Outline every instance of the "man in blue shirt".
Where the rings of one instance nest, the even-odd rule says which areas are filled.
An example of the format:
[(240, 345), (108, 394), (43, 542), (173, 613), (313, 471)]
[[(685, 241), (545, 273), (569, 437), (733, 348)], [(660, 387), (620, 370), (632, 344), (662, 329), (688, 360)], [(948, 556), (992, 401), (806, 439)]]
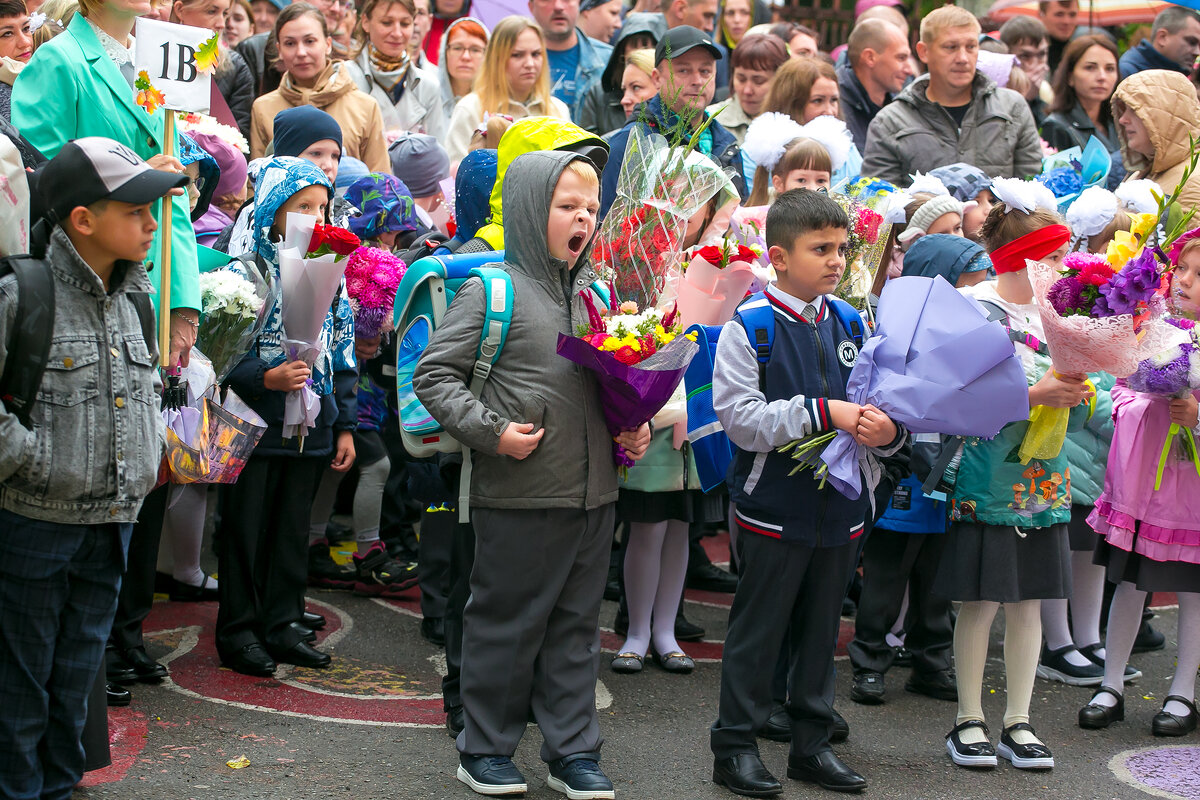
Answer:
[(1150, 36), (1142, 40), (1139, 44), (1122, 55), (1119, 62), (1120, 79), (1123, 80), (1133, 74), (1148, 69), (1163, 69), (1176, 71), (1188, 76), (1200, 52), (1200, 14), (1191, 9), (1172, 5), (1163, 10), (1155, 18)]
[(611, 46), (590, 38), (577, 28), (580, 0), (529, 0), (529, 11), (544, 33), (553, 94), (569, 107), (573, 121), (578, 119), (583, 100), (595, 85), (599, 82), (612, 51)]

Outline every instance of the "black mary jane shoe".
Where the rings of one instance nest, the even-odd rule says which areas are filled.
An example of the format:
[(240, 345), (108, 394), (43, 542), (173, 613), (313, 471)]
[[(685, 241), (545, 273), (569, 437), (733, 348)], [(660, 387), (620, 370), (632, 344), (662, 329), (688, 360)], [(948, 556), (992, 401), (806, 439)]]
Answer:
[(996, 750), (988, 740), (981, 742), (967, 744), (962, 742), (959, 733), (969, 728), (981, 728), (986, 738), (990, 736), (989, 730), (984, 722), (977, 720), (969, 720), (955, 726), (950, 733), (946, 735), (946, 745), (947, 751), (954, 763), (960, 766), (975, 768), (993, 768), (997, 766)]
[(1114, 722), (1124, 720), (1124, 702), (1122, 694), (1108, 686), (1100, 686), (1096, 693), (1097, 696), (1102, 693), (1110, 694), (1117, 699), (1116, 705), (1111, 707), (1091, 702), (1079, 711), (1078, 718), (1078, 724), (1080, 728), (1094, 730), (1104, 729), (1108, 727)]
[(1012, 766), (1021, 769), (1051, 769), (1054, 765), (1054, 759), (1048, 747), (1039, 741), (1031, 743), (1019, 743), (1012, 739), (1012, 731), (1025, 731), (1036, 737), (1034, 729), (1027, 723), (1022, 722), (1014, 724), (1003, 730), (997, 750), (999, 756), (1011, 762)]
[(1182, 696), (1174, 695), (1168, 695), (1164, 701), (1164, 708), (1167, 702), (1176, 701), (1186, 706), (1190, 712), (1184, 717), (1162, 710), (1152, 718), (1152, 732), (1154, 736), (1176, 737), (1183, 736), (1196, 730), (1198, 714), (1196, 705)]
[(212, 580), (211, 576), (205, 574), (200, 585), (196, 586), (182, 582), (176, 579), (172, 579), (168, 593), (169, 599), (174, 602), (205, 602), (218, 600), (218, 591), (215, 586), (211, 586)]

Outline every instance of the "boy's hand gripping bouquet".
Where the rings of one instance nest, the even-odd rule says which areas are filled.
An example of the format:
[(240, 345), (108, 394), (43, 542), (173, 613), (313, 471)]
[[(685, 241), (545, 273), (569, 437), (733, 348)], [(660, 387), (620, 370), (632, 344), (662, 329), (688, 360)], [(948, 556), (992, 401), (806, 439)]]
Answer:
[[(847, 382), (847, 400), (861, 405), (872, 404), (911, 432), (993, 438), (1005, 424), (1028, 418), (1028, 396), (1024, 374), (1005, 330), (998, 324), (988, 321), (981, 308), (942, 278), (904, 277), (887, 281), (880, 299), (875, 335), (865, 342)], [(879, 470), (870, 469), (866, 453), (850, 434), (837, 430), (786, 445), (779, 451), (790, 452), (799, 463), (795, 471), (813, 467), (821, 481), (829, 480), (844, 496), (855, 499), (863, 492), (859, 475), (865, 471), (870, 483), (878, 482)]]
[[(325, 318), (337, 293), (347, 264), (345, 258), (362, 245), (357, 236), (343, 229), (322, 225), (312, 216), (288, 213), (284, 239), (279, 249), (283, 346), (287, 361), (304, 361), (310, 368), (315, 363), (321, 348), (320, 338)], [(282, 432), (284, 439), (298, 437), (303, 451), (303, 439), (316, 422), (320, 409), (320, 398), (312, 391), (310, 383), (298, 391), (289, 392), (286, 399)]]
[[(558, 354), (595, 372), (600, 386), (601, 404), (609, 432), (615, 437), (623, 432), (635, 430), (651, 420), (667, 403), (682, 380), (688, 364), (699, 348), (696, 342), (680, 333), (678, 314), (673, 310), (664, 315), (656, 311), (641, 312), (630, 300), (603, 313), (596, 307), (590, 291), (583, 295), (589, 311), (589, 325), (580, 329), (578, 338), (559, 334), (557, 349)], [(614, 459), (623, 472), (634, 463), (622, 447), (614, 442)]]

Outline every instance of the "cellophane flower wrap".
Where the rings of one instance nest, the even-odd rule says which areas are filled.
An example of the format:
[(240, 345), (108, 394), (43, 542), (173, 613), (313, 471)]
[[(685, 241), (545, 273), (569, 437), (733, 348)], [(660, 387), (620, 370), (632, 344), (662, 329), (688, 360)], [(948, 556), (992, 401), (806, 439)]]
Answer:
[(407, 267), (404, 261), (390, 252), (379, 248), (363, 246), (355, 250), (346, 261), (345, 275), (348, 297), (354, 315), (355, 337), (373, 340), (392, 330), (393, 307), (397, 289)]
[[(1125, 379), (1127, 386), (1135, 391), (1167, 398), (1182, 398), (1200, 388), (1200, 349), (1197, 345), (1197, 332), (1193, 320), (1170, 318), (1167, 322), (1187, 335), (1187, 340), (1138, 363), (1137, 370)], [(1177, 445), (1179, 459), (1191, 461), (1200, 477), (1200, 456), (1192, 430), (1172, 422), (1162, 446), (1157, 464), (1154, 490), (1160, 490), (1165, 467), (1173, 448)]]
[[(623, 432), (635, 430), (652, 419), (667, 403), (683, 379), (687, 366), (699, 348), (696, 342), (680, 333), (678, 314), (673, 310), (664, 314), (653, 310), (641, 311), (631, 300), (603, 311), (597, 308), (589, 293), (584, 295), (589, 311), (589, 323), (578, 331), (576, 337), (558, 334), (557, 354), (594, 372), (599, 383), (602, 409), (609, 432), (615, 437)], [(614, 442), (614, 461), (623, 472), (634, 463), (622, 447)]]
[[(281, 290), (280, 295), (284, 353), (288, 362), (302, 360), (311, 368), (320, 353), (320, 337), (325, 318), (342, 282), (348, 256), (362, 244), (357, 237), (346, 230), (319, 224), (312, 216), (288, 213), (284, 239), (278, 250)], [(286, 396), (282, 433), (284, 440), (295, 437), (302, 439), (315, 424), (320, 410), (320, 399), (308, 385), (299, 390), (290, 392)]]
[[(888, 280), (880, 299), (876, 333), (865, 342), (847, 382), (846, 399), (861, 405), (873, 404), (910, 432), (992, 438), (1008, 423), (1026, 419), (1029, 412), (1027, 388), (1023, 369), (1005, 330), (997, 323), (988, 321), (977, 304), (942, 279), (911, 276)], [(819, 480), (828, 481), (842, 494), (854, 500), (864, 491), (861, 476), (866, 475), (868, 493), (873, 492), (882, 472), (876, 460), (845, 431), (833, 431), (783, 446), (780, 452), (790, 452), (798, 464), (795, 471), (813, 467)]]
[(212, 363), (217, 383), (222, 382), (248, 351), (264, 325), (269, 307), (266, 301), (270, 295), (270, 286), (256, 269), (247, 270), (248, 277), (226, 268), (200, 274), (201, 310), (196, 346)]
[(761, 248), (739, 244), (727, 237), (719, 244), (694, 248), (687, 253), (681, 276), (675, 282), (674, 291), (679, 316), (684, 330), (694, 324), (721, 325), (730, 319), (755, 279), (754, 266), (761, 254)]
[(843, 300), (862, 313), (871, 314), (869, 300), (876, 272), (883, 258), (891, 225), (884, 223), (882, 216), (867, 204), (847, 195), (835, 194), (833, 198), (846, 211), (849, 221), (845, 270), (833, 294)]
[(765, 237), (766, 219), (769, 206), (740, 206), (733, 212), (730, 223), (730, 232), (739, 244), (756, 249), (762, 253), (751, 266), (755, 277), (747, 291), (751, 294), (764, 291), (767, 285), (775, 280), (776, 276), (768, 257)]
[(599, 274), (613, 285), (621, 299), (635, 302), (641, 308), (655, 308), (667, 287), (670, 272), (678, 270), (681, 257), (681, 243), (690, 217), (721, 189), (726, 180), (716, 170), (692, 168), (697, 159), (707, 159), (687, 146), (671, 146), (663, 136), (643, 130), (642, 126), (633, 126), (618, 178), (616, 197), (596, 236), (593, 260)]

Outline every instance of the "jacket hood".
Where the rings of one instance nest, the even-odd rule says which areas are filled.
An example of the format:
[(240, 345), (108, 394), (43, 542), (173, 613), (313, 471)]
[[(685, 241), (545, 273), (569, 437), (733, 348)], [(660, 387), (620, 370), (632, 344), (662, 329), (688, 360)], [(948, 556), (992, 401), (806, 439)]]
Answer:
[(1189, 153), (1189, 136), (1200, 136), (1200, 108), (1194, 87), (1183, 74), (1166, 70), (1147, 70), (1134, 74), (1120, 83), (1112, 99), (1113, 117), (1118, 119), (1127, 106), (1133, 111), (1146, 128), (1154, 151), (1153, 160), (1129, 149), (1123, 128), (1117, 125), (1117, 133), (1123, 158), (1128, 168), (1156, 175), (1185, 160)]
[(25, 63), (9, 57), (0, 57), (0, 82), (12, 86), (17, 76), (24, 67)]
[(318, 77), (312, 88), (297, 87), (292, 82), (290, 75), (285, 74), (279, 86), (280, 95), (293, 106), (311, 105), (320, 108), (326, 108), (340, 98), (358, 89), (342, 62), (331, 61)]
[[(524, 153), (514, 160), (503, 179), (503, 195), (505, 203), (521, 209), (523, 213), (514, 216), (504, 230), (505, 262), (508, 268), (522, 273), (535, 280), (556, 288), (563, 284), (567, 267), (566, 262), (551, 257), (548, 250), (547, 229), (551, 200), (560, 177), (570, 162), (577, 160), (587, 161), (585, 157), (576, 153), (560, 151), (538, 151)], [(587, 263), (595, 234), (594, 230), (592, 237), (581, 252), (576, 268)]]
[(633, 12), (627, 15), (614, 43), (612, 52), (601, 78), (601, 84), (604, 91), (613, 91), (619, 88), (621, 75), (617, 71), (623, 70), (624, 58), (624, 44), (627, 39), (636, 34), (649, 34), (657, 44), (666, 33), (666, 23), (664, 17), (658, 13)]
[(550, 117), (530, 117), (516, 122), (502, 137), (498, 147), (496, 179), (491, 194), (489, 224), (479, 230), (476, 235), (486, 239), (496, 249), (500, 249), (503, 239), (503, 189), (508, 168), (522, 154), (540, 150), (557, 150), (586, 143), (603, 147), (607, 150), (607, 145), (603, 140), (569, 121)]
[(275, 247), (270, 236), (270, 229), (280, 207), (297, 192), (311, 185), (320, 185), (326, 187), (332, 199), (333, 188), (322, 170), (310, 162), (296, 157), (275, 157), (263, 165), (257, 176), (255, 187), (254, 214), (254, 250), (269, 260), (275, 259)]
[(469, 16), (463, 16), (450, 22), (442, 33), (439, 49), (439, 57), (437, 69), (443, 91), (443, 98), (447, 100), (454, 100), (446, 60), (446, 51), (452, 32), (457, 25), (468, 20), (477, 24), (483, 29), (486, 35), (486, 39), (490, 40), (491, 31), (480, 19)]
[(936, 234), (920, 237), (904, 255), (903, 276), (942, 277), (954, 287), (959, 278), (976, 259), (988, 259), (986, 252), (981, 245), (963, 237), (945, 234)]
[(466, 238), (471, 238), (487, 221), (490, 205), (490, 200), (496, 180), (498, 155), (496, 150), (478, 149), (468, 153), (459, 164), (455, 180), (455, 211), (458, 227), (468, 233)]

